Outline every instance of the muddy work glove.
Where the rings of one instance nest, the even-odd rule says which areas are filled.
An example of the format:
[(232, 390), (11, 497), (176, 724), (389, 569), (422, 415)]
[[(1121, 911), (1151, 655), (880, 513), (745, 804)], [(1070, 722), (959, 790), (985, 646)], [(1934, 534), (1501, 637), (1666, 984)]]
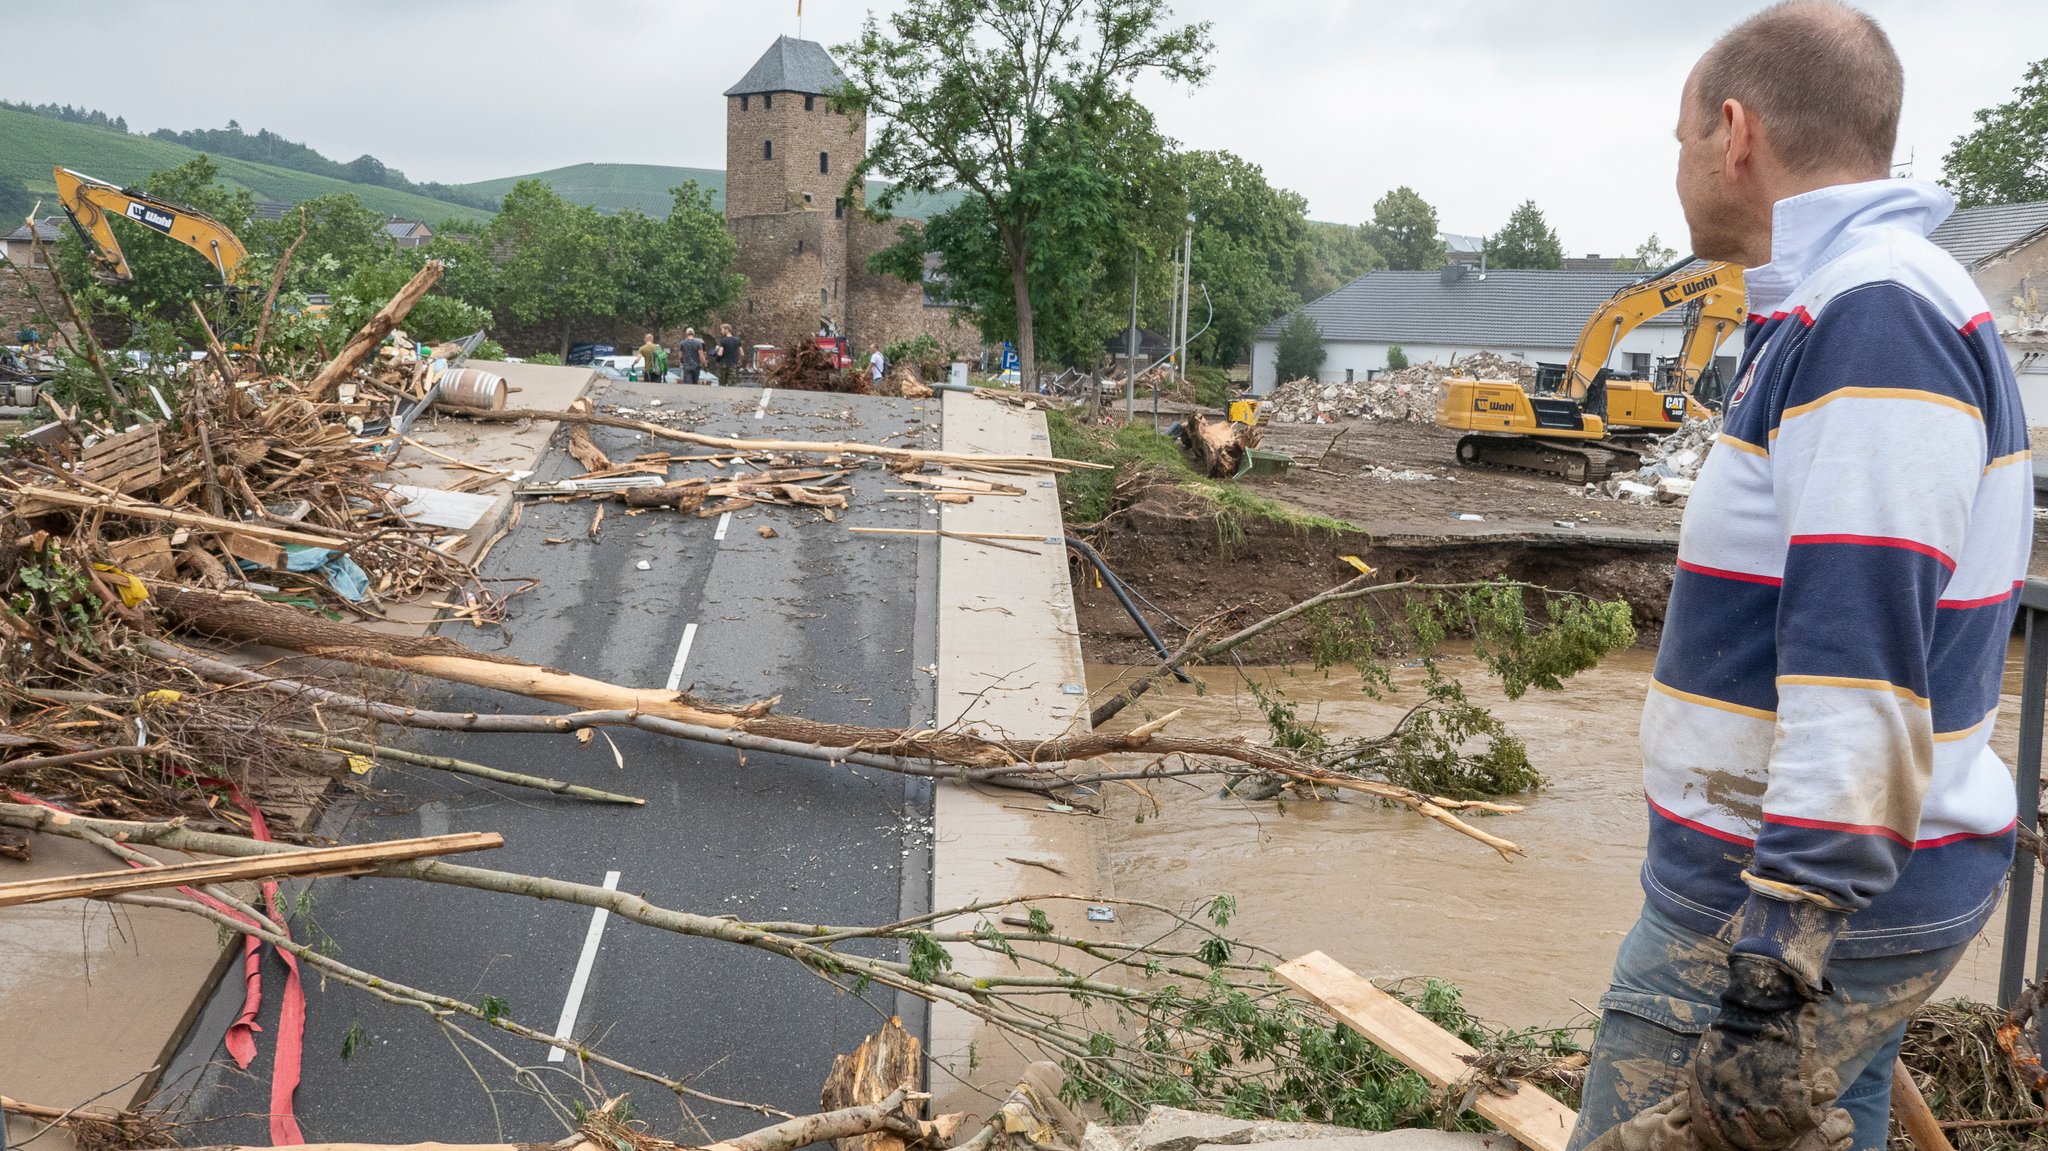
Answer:
[(1729, 982), (1721, 997), (1719, 1017), (1702, 1036), (1690, 1068), (1690, 1110), (1698, 1145), (1711, 1151), (1776, 1151), (1793, 1146), (1830, 1116), (1834, 1090), (1816, 1093), (1818, 1066), (1813, 1056), (1819, 1002), (1830, 994), (1824, 975), (1827, 958), (1848, 919), (1848, 913), (1821, 905), (1798, 888), (1745, 872), (1743, 878), (1752, 890), (1743, 907), (1728, 962)]

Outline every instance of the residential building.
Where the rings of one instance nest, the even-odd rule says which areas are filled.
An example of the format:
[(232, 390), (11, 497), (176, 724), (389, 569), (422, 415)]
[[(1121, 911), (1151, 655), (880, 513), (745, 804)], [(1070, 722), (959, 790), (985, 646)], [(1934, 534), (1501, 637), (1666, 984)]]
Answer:
[[(5, 258), (15, 271), (0, 270), (0, 343), (12, 343), (17, 330), (23, 327), (36, 327), (47, 332), (49, 326), (37, 324), (36, 317), (46, 309), (57, 310), (55, 274), (32, 243), (29, 224), (23, 223), (0, 237), (0, 256)], [(51, 215), (36, 221), (34, 235), (42, 241), (43, 251), (53, 254), (61, 233), (62, 217)], [(31, 289), (43, 299), (40, 308), (32, 295)]]
[[(1326, 382), (1363, 378), (1386, 367), (1389, 347), (1400, 346), (1410, 362), (1446, 362), (1480, 350), (1536, 364), (1566, 362), (1587, 319), (1615, 291), (1639, 279), (1639, 273), (1547, 270), (1480, 270), (1473, 264), (1452, 264), (1435, 271), (1383, 271), (1371, 273), (1301, 308), (1322, 330), (1327, 357), (1320, 377)], [(1641, 326), (1622, 339), (1611, 362), (1617, 370), (1650, 372), (1659, 357), (1676, 356), (1682, 339), (1682, 312), (1674, 310)], [(1255, 395), (1274, 388), (1277, 341), (1283, 319), (1260, 331), (1254, 343), (1252, 385)], [(1732, 370), (1732, 358), (1721, 367)]]
[(393, 241), (399, 249), (408, 249), (420, 247), (432, 239), (434, 233), (423, 221), (409, 220), (394, 216), (388, 220), (383, 229), (385, 235)]

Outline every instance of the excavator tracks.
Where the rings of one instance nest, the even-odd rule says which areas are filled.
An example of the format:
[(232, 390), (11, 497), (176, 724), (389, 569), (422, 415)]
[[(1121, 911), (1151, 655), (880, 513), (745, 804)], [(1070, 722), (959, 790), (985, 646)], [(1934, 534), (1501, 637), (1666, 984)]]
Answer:
[(1471, 434), (1459, 439), (1457, 457), (1464, 466), (1514, 470), (1555, 476), (1576, 484), (1604, 482), (1615, 471), (1631, 471), (1641, 466), (1641, 453), (1629, 447), (1612, 441), (1577, 442), (1517, 436)]

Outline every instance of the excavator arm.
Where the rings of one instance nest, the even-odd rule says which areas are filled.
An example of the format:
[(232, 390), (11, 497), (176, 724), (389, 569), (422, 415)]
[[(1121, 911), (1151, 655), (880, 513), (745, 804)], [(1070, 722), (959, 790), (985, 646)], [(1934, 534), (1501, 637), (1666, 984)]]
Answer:
[(1673, 308), (1695, 303), (1702, 305), (1698, 322), (1688, 328), (1681, 351), (1682, 389), (1688, 394), (1724, 339), (1742, 326), (1745, 286), (1741, 267), (1721, 262), (1688, 272), (1693, 259), (1688, 257), (1657, 275), (1622, 288), (1600, 306), (1583, 327), (1559, 390), (1570, 399), (1582, 402), (1592, 392), (1622, 339), (1642, 324)]
[(205, 255), (227, 285), (233, 283), (248, 250), (229, 228), (205, 215), (131, 189), (127, 189), (60, 167), (54, 170), (59, 202), (87, 247), (99, 272), (109, 278), (127, 281), (134, 277), (108, 220), (113, 217), (123, 218), (182, 243)]

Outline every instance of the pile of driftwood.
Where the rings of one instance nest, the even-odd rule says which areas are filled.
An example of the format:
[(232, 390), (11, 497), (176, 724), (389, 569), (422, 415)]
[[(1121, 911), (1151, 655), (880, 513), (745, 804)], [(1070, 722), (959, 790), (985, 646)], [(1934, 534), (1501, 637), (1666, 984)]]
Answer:
[(811, 341), (803, 341), (786, 355), (773, 373), (773, 387), (785, 390), (833, 392), (851, 394), (866, 394), (871, 390), (864, 372), (838, 367), (835, 356)]

